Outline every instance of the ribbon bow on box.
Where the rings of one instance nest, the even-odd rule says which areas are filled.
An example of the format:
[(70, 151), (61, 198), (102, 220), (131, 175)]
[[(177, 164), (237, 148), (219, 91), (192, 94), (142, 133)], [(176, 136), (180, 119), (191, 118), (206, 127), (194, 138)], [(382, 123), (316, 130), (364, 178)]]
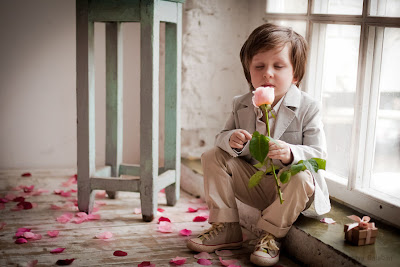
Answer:
[(347, 229), (347, 231), (349, 231), (354, 228), (358, 226), (360, 230), (367, 230), (366, 242), (367, 244), (370, 242), (371, 236), (371, 230), (375, 228), (375, 223), (370, 223), (368, 222), (372, 219), (368, 216), (363, 216), (362, 220), (360, 217), (359, 217), (355, 215), (351, 215), (346, 217), (356, 222), (349, 225)]

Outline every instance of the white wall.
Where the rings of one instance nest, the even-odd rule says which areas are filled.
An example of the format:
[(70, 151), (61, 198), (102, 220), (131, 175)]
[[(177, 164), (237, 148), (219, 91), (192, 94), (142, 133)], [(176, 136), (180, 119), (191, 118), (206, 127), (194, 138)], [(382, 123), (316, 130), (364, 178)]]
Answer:
[[(1, 0), (0, 5), (0, 108), (0, 169), (28, 168), (32, 169), (45, 168), (74, 168), (76, 164), (76, 125), (75, 52), (75, 0)], [(247, 84), (242, 73), (239, 57), (239, 51), (249, 32), (249, 24), (252, 19), (249, 13), (252, 3), (260, 0), (245, 1), (241, 0), (187, 0), (184, 6), (182, 81), (182, 155), (187, 156), (198, 156), (213, 144), (215, 135), (223, 126), (230, 111), (232, 96), (247, 92)], [(139, 33), (140, 28), (137, 23), (124, 24), (124, 115), (124, 161), (128, 163), (139, 163), (139, 79), (140, 75), (139, 64)], [(104, 74), (105, 70), (104, 61), (105, 48), (104, 39), (104, 24), (96, 24), (95, 34), (96, 42), (96, 164), (102, 165), (104, 161), (105, 112), (104, 107)], [(164, 59), (161, 48), (161, 67)], [(163, 126), (162, 115), (159, 126)], [(163, 92), (159, 100), (163, 102)]]

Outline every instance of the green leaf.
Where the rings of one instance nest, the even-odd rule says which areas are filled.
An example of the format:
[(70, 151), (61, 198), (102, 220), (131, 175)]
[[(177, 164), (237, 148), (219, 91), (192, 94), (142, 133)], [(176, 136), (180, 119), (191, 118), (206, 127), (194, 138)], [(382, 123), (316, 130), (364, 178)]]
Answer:
[(252, 188), (258, 185), (263, 177), (264, 172), (262, 171), (258, 171), (249, 179), (248, 186), (250, 188)]
[(283, 172), (282, 172), (280, 176), (280, 179), (281, 183), (286, 183), (290, 180), (291, 176), (291, 172), (288, 170)]
[(291, 165), (290, 170), (292, 176), (295, 175), (301, 171), (305, 170), (306, 168), (303, 163), (302, 161), (301, 163), (299, 163), (295, 165)]
[(267, 155), (269, 150), (269, 147), (267, 138), (263, 135), (262, 135), (257, 131), (255, 131), (252, 136), (252, 139), (250, 140), (249, 149), (251, 154), (254, 158), (260, 162), (263, 162)]
[(264, 166), (264, 164), (260, 162), (258, 163), (252, 166), (255, 166), (253, 167), (260, 168)]
[(274, 138), (266, 136), (267, 140), (270, 141), (274, 142), (278, 147), (282, 147), (280, 145)]
[(325, 170), (326, 168), (326, 160), (318, 158), (311, 158), (316, 161), (318, 165), (318, 168), (321, 169)]
[[(303, 163), (307, 169), (313, 173), (317, 172), (318, 170), (318, 166), (316, 162), (314, 161), (307, 160), (303, 162)], [(317, 170), (314, 169), (317, 168)]]

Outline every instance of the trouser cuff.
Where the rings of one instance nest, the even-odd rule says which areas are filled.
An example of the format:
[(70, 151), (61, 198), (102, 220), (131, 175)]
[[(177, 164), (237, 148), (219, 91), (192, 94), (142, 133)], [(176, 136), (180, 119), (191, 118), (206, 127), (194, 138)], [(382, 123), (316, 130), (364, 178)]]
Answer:
[(273, 235), (277, 238), (283, 238), (287, 234), (291, 227), (292, 226), (284, 228), (278, 227), (268, 222), (261, 218), (260, 218), (257, 223), (256, 227), (265, 231), (272, 234)]
[(238, 210), (236, 209), (229, 208), (227, 209), (211, 209), (210, 212), (209, 221), (210, 223), (217, 222), (239, 222), (239, 217)]

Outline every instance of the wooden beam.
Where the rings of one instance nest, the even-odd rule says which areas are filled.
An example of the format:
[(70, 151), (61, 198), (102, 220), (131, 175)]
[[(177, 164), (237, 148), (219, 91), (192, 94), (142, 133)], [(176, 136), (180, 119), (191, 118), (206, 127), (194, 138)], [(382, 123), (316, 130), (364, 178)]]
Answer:
[(94, 190), (99, 190), (116, 191), (120, 191), (139, 192), (140, 186), (140, 177), (128, 178), (106, 177), (93, 177), (89, 180), (91, 180), (91, 189)]

